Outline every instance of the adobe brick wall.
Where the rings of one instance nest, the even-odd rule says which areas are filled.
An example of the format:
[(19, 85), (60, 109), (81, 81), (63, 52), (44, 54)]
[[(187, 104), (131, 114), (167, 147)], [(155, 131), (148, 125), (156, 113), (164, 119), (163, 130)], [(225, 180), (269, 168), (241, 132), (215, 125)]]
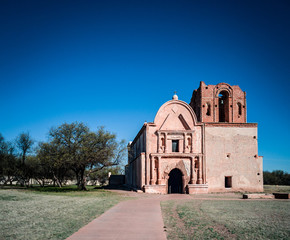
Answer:
[[(209, 188), (209, 192), (240, 191), (260, 192), (263, 191), (263, 178), (262, 157), (258, 157), (257, 138), (257, 127), (230, 127), (214, 125), (209, 125), (205, 127), (205, 147), (206, 177)], [(225, 189), (225, 176), (232, 176), (232, 187), (228, 189)]]
[[(203, 122), (219, 122), (219, 92), (228, 92), (228, 102), (226, 116), (227, 114), (228, 121), (226, 122), (246, 123), (246, 93), (241, 90), (239, 86), (231, 86), (225, 83), (220, 83), (216, 85), (207, 85), (203, 82), (201, 82), (199, 88), (193, 91), (193, 94), (191, 100), (190, 105), (196, 113), (198, 121)], [(239, 103), (241, 107), (239, 112)]]

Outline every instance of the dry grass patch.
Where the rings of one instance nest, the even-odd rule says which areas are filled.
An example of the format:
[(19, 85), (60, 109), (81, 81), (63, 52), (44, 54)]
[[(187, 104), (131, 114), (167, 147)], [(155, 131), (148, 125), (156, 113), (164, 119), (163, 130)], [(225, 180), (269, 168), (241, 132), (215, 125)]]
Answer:
[(86, 192), (76, 192), (72, 191), (60, 192), (38, 192), (23, 190), (0, 190), (0, 222), (1, 226), (0, 233), (0, 239), (11, 239), (15, 240), (22, 239), (28, 239), (32, 240), (37, 239), (64, 239), (72, 234), (98, 216), (125, 198), (117, 194), (102, 190), (98, 190)]
[(166, 228), (168, 239), (290, 239), (290, 201), (286, 200), (257, 200), (253, 201), (245, 200), (197, 200), (189, 200), (182, 201), (178, 200), (162, 202), (161, 204), (163, 216)]

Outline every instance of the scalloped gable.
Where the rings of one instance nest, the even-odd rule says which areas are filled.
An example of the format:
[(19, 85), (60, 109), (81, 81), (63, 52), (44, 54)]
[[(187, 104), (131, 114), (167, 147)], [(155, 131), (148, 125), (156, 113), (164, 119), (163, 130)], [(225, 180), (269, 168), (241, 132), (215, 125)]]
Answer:
[(156, 115), (154, 122), (158, 127), (157, 128), (161, 130), (188, 130), (193, 129), (196, 124), (196, 117), (193, 111), (190, 106), (186, 103), (182, 101), (178, 100), (171, 100), (162, 105)]

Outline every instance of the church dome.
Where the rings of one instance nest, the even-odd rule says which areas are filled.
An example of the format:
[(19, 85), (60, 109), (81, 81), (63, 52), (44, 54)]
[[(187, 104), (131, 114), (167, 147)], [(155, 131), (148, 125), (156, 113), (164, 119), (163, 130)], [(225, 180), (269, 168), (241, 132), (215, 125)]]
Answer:
[(175, 94), (177, 93), (175, 93), (172, 98), (174, 100), (178, 100), (178, 96)]

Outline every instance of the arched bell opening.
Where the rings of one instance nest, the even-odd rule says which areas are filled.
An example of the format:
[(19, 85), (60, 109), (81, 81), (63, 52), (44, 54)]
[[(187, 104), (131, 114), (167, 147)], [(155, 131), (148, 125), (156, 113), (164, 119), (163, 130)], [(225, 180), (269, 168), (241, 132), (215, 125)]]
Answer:
[(229, 93), (226, 91), (221, 91), (218, 96), (219, 98), (219, 122), (229, 122)]
[(238, 116), (239, 118), (242, 114), (242, 105), (239, 101), (237, 104), (238, 108)]
[(168, 185), (168, 194), (179, 193), (183, 193), (183, 175), (180, 169), (176, 168), (172, 169), (169, 174)]

